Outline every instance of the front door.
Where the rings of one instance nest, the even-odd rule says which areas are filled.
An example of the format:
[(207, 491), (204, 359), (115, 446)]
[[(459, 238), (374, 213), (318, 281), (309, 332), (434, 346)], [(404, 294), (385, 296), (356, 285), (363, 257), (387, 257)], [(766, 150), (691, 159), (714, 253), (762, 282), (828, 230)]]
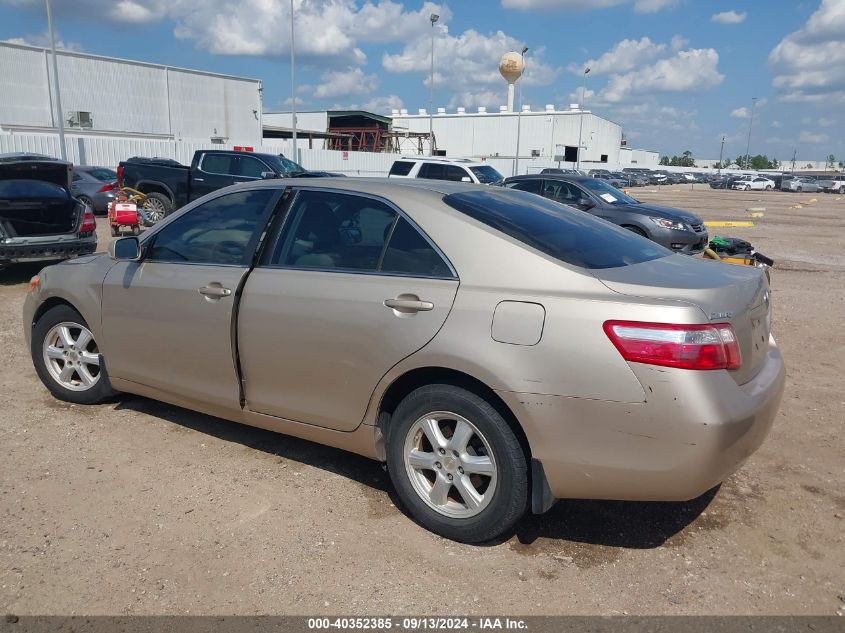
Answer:
[(166, 223), (145, 241), (142, 262), (121, 262), (112, 267), (104, 281), (102, 305), (104, 355), (110, 375), (158, 389), (211, 406), (239, 407), (239, 390), (232, 346), (232, 317), (236, 291), (248, 269), (259, 237), (265, 226), (267, 214), (280, 190), (267, 188), (222, 195), (200, 205)]
[(191, 170), (190, 200), (194, 200), (219, 189), (232, 185), (235, 181), (233, 175), (237, 168), (235, 155), (223, 153), (206, 153), (202, 157), (197, 168)]
[(352, 430), (361, 423), (374, 388), (391, 367), (428, 343), (441, 327), (453, 303), (459, 282), (452, 268), (430, 241), (406, 218), (386, 202), (354, 194), (302, 190), (296, 195), (281, 235), (263, 263), (252, 272), (245, 286), (239, 312), (239, 347), (247, 404), (250, 411), (340, 430)]

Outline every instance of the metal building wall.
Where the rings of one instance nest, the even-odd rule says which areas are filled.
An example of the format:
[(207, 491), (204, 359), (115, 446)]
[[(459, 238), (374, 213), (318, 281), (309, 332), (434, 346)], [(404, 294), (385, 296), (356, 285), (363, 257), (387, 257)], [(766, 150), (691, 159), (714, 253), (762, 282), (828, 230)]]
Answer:
[[(213, 136), (221, 137), (234, 144), (257, 145), (262, 139), (261, 120), (260, 81), (65, 51), (60, 51), (57, 56), (62, 104), (65, 121), (73, 111), (90, 112), (94, 123), (91, 129), (68, 128), (70, 132), (88, 135), (115, 134), (163, 139), (189, 139), (210, 143)], [(6, 130), (29, 131), (55, 131), (52, 88), (52, 66), (49, 54), (44, 48), (0, 42), (0, 127)]]

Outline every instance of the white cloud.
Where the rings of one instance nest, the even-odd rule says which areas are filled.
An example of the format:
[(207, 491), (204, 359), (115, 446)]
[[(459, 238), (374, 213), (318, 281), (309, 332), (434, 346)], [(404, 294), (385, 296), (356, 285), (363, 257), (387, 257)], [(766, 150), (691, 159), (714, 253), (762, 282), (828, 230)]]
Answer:
[(679, 35), (676, 35), (672, 37), (670, 42), (671, 48), (675, 53), (681, 50), (689, 44), (689, 40)]
[(827, 142), (828, 138), (825, 134), (817, 134), (802, 130), (799, 135), (799, 139), (802, 143), (815, 144), (822, 144)]
[(719, 85), (725, 77), (718, 71), (719, 54), (713, 49), (691, 49), (677, 53), (674, 57), (661, 59), (650, 65), (640, 67), (628, 73), (611, 75), (610, 80), (600, 94), (609, 102), (620, 102), (632, 95), (639, 95), (657, 92), (700, 92)]
[[(44, 34), (30, 35), (22, 37), (9, 38), (5, 41), (15, 44), (43, 47), (51, 47), (49, 33), (42, 33)], [(56, 34), (56, 41), (55, 43), (57, 50), (63, 50), (79, 52), (84, 51), (80, 43), (64, 40)]]
[(634, 10), (639, 13), (655, 13), (665, 9), (674, 7), (678, 4), (678, 0), (636, 0), (634, 7)]
[(845, 7), (843, 0), (823, 0), (802, 28), (786, 36), (770, 53), (769, 62), (774, 74), (773, 85), (781, 94), (781, 100), (795, 102), (845, 102)]
[(401, 109), (404, 105), (403, 100), (396, 95), (392, 94), (390, 95), (375, 97), (363, 104), (362, 108), (365, 110), (377, 113), (383, 113), (388, 114), (394, 109)]
[(733, 10), (717, 13), (711, 16), (711, 21), (714, 22), (727, 25), (738, 24), (744, 22), (747, 16), (747, 12), (743, 12), (739, 13)]
[(750, 117), (750, 109), (746, 107), (741, 107), (732, 111), (730, 115), (732, 117), (742, 119), (746, 119)]
[(377, 90), (379, 83), (379, 77), (374, 74), (366, 75), (361, 68), (350, 67), (344, 70), (336, 71), (327, 71), (321, 74), (322, 83), (315, 88), (313, 94), (317, 98), (332, 98), (346, 96), (369, 94)]
[(655, 44), (649, 37), (644, 37), (639, 40), (623, 39), (606, 52), (596, 59), (591, 59), (583, 64), (570, 64), (567, 68), (570, 72), (580, 75), (585, 68), (589, 67), (592, 74), (598, 75), (624, 72), (637, 68), (661, 55), (667, 48), (665, 44)]
[(779, 129), (782, 128), (782, 124), (781, 122), (777, 120), (773, 120), (771, 123), (771, 127), (775, 129)]

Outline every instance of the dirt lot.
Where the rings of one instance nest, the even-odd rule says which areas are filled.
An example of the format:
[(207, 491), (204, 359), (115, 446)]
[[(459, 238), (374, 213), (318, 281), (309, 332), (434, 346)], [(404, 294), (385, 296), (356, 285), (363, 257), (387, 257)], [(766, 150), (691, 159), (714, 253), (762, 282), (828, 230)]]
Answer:
[[(563, 501), (545, 516), (526, 518), (507, 541), (480, 547), (464, 546), (438, 538), (418, 527), (397, 509), (385, 474), (377, 463), (306, 442), (244, 427), (136, 397), (100, 407), (74, 407), (53, 400), (36, 379), (21, 332), (20, 312), (27, 281), (40, 267), (20, 267), (0, 272), (0, 517), (0, 611), (21, 614), (311, 614), (315, 613), (718, 614), (845, 614), (845, 454), (842, 437), (845, 414), (845, 196), (714, 191), (698, 186), (635, 189), (638, 198), (697, 211), (707, 219), (749, 220), (749, 207), (766, 207), (753, 228), (711, 229), (711, 233), (745, 237), (778, 262), (772, 273), (775, 332), (788, 364), (789, 378), (782, 408), (766, 445), (716, 493), (681, 505)], [(110, 239), (100, 218), (101, 245)]]

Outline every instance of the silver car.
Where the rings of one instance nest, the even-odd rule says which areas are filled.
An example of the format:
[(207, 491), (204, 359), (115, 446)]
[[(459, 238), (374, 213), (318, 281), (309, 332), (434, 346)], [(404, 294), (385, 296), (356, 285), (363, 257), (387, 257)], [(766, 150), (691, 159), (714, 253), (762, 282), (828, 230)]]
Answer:
[(109, 252), (46, 268), (32, 282), (24, 307), (25, 332), (38, 376), (57, 399), (92, 405), (126, 392), (349, 450), (386, 463), (399, 499), (420, 523), (440, 535), (466, 542), (484, 541), (508, 532), (526, 511), (543, 512), (558, 498), (685, 500), (699, 496), (734, 472), (763, 442), (776, 415), (784, 383), (784, 364), (772, 335), (768, 280), (762, 270), (688, 258), (589, 214), (528, 193), (478, 185), (433, 180), (301, 179), (262, 181), (222, 189), (184, 207), (140, 237), (113, 241)]
[(804, 176), (806, 177), (796, 177), (789, 180), (786, 185), (786, 190), (796, 192), (800, 192), (815, 193), (823, 190), (822, 188), (815, 178)]

